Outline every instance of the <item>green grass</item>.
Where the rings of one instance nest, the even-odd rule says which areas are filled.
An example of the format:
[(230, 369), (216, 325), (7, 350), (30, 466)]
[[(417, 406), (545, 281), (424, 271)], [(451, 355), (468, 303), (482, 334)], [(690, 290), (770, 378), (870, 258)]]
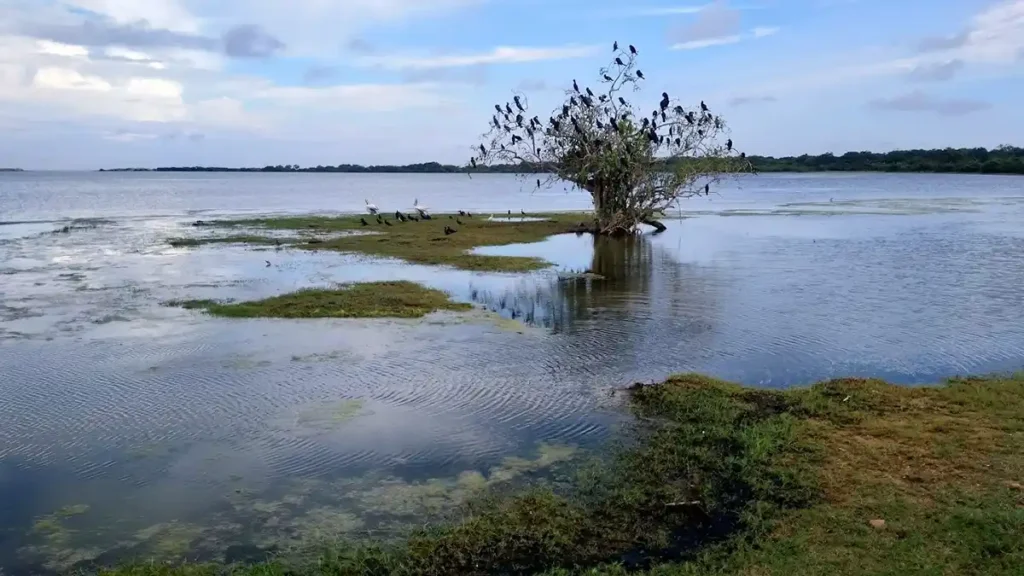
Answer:
[[(397, 258), (413, 263), (431, 265), (445, 265), (467, 270), (516, 272), (533, 270), (550, 266), (543, 259), (528, 257), (472, 255), (467, 252), (472, 248), (539, 241), (555, 234), (575, 231), (589, 217), (579, 214), (542, 214), (546, 220), (519, 222), (516, 215), (510, 220), (487, 220), (486, 216), (476, 215), (472, 218), (457, 215), (437, 214), (429, 221), (400, 223), (392, 214), (384, 216), (393, 226), (380, 225), (370, 216), (324, 217), (311, 216), (221, 221), (212, 222), (211, 226), (227, 228), (242, 227), (327, 233), (349, 231), (374, 232), (374, 234), (357, 234), (335, 238), (326, 238), (314, 243), (291, 240), (281, 243), (313, 250), (329, 250)], [(272, 238), (248, 235), (195, 239), (173, 239), (171, 244), (195, 246), (212, 243), (233, 243), (266, 244), (275, 242)], [(444, 234), (444, 226), (450, 226), (458, 231), (448, 236)], [(363, 226), (360, 219), (365, 219), (370, 225)]]
[[(646, 574), (650, 576), (919, 574), (924, 575), (1012, 575), (1024, 570), (1024, 375), (954, 380), (944, 386), (914, 388), (894, 386), (877, 380), (842, 379), (784, 392), (750, 389), (696, 375), (683, 375), (659, 385), (632, 387), (628, 394), (636, 419), (608, 459), (582, 466), (570, 492), (537, 487), (520, 493), (495, 494), (472, 503), (449, 522), (417, 531), (400, 544), (341, 544), (309, 563), (282, 558), (251, 566), (190, 565), (181, 567), (141, 564), (112, 569), (106, 576), (277, 575), (431, 575), (544, 574), (548, 576)], [(871, 520), (885, 520), (882, 527), (872, 526)]]
[(293, 244), (297, 241), (286, 239), (277, 239), (265, 236), (251, 235), (233, 235), (235, 236), (200, 238), (172, 238), (167, 241), (173, 247), (196, 247), (209, 244), (241, 244), (264, 245), (286, 245)]
[(446, 293), (407, 281), (389, 281), (347, 284), (337, 289), (308, 289), (261, 300), (232, 303), (220, 303), (210, 300), (175, 301), (168, 304), (190, 309), (201, 309), (214, 316), (233, 318), (376, 318), (384, 317), (417, 318), (438, 310), (462, 311), (472, 309), (471, 305), (451, 301)]

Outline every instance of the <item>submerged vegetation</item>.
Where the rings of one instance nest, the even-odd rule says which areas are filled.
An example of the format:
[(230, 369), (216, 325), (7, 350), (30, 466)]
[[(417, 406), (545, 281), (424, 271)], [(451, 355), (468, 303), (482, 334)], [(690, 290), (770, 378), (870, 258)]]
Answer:
[(233, 318), (378, 318), (382, 317), (419, 318), (437, 310), (465, 311), (473, 308), (469, 304), (454, 302), (442, 291), (425, 287), (410, 281), (388, 281), (347, 284), (334, 289), (308, 289), (260, 300), (231, 303), (220, 303), (209, 300), (191, 300), (170, 303), (188, 309), (201, 309), (214, 316)]
[(542, 487), (474, 499), (450, 522), (419, 530), (397, 543), (334, 545), (311, 562), (282, 558), (248, 566), (136, 564), (100, 572), (106, 576), (291, 575), (433, 575), (540, 574), (555, 576), (642, 573), (653, 576), (749, 574), (1018, 574), (1024, 559), (1024, 376), (958, 379), (940, 387), (898, 387), (877, 380), (841, 379), (789, 391), (756, 390), (693, 375), (674, 377), (659, 385), (635, 385), (628, 393), (636, 417), (631, 436), (604, 461), (581, 465), (571, 490)]
[[(467, 270), (518, 272), (545, 268), (548, 263), (539, 258), (472, 254), (470, 250), (477, 247), (539, 241), (554, 234), (577, 231), (585, 217), (578, 214), (548, 214), (528, 220), (523, 214), (498, 215), (491, 219), (478, 214), (438, 214), (427, 220), (407, 218), (404, 222), (393, 214), (382, 215), (380, 221), (371, 215), (333, 217), (303, 216), (209, 222), (208, 228), (246, 227), (274, 231), (285, 230), (312, 236), (306, 238), (278, 239), (251, 234), (169, 240), (174, 246), (196, 246), (213, 243), (276, 244), (314, 250), (328, 250), (402, 259), (411, 263), (430, 265), (445, 265)], [(455, 231), (446, 233), (445, 228)]]

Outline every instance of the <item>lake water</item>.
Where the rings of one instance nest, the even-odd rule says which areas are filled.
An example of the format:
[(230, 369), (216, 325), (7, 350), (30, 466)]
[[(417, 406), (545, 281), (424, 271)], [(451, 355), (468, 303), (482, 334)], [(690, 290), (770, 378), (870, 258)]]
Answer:
[[(841, 376), (878, 376), (908, 384), (933, 382), (950, 375), (1024, 368), (1024, 177), (855, 174), (765, 175), (735, 181), (709, 197), (685, 201), (666, 232), (616, 242), (566, 234), (535, 245), (485, 249), (486, 253), (539, 255), (557, 266), (522, 276), (443, 270), (357, 256), (241, 247), (171, 248), (166, 238), (200, 233), (190, 221), (257, 214), (362, 211), (365, 198), (387, 211), (409, 211), (415, 199), (437, 211), (469, 210), (481, 215), (588, 208), (588, 197), (562, 188), (539, 191), (509, 175), (3, 173), (0, 181), (0, 570), (59, 569), (126, 558), (245, 558), (339, 534), (398, 535), (409, 520), (438, 515), (483, 485), (548, 473), (579, 449), (600, 445), (620, 418), (612, 388), (692, 370), (771, 388)], [(256, 298), (334, 282), (410, 278), (503, 315), (435, 316), (423, 321), (312, 320), (221, 320), (160, 304), (186, 298)], [(605, 280), (565, 280), (557, 272), (590, 268)]]

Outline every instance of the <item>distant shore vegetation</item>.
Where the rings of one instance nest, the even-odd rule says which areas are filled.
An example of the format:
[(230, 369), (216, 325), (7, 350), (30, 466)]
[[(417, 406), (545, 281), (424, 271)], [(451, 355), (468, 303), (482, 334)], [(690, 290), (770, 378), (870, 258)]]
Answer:
[[(848, 152), (841, 155), (827, 154), (779, 157), (761, 156), (747, 156), (757, 172), (884, 172), (931, 173), (1024, 174), (1024, 148), (1004, 145), (993, 149), (975, 148), (920, 150), (901, 150), (882, 153), (868, 152)], [(100, 171), (181, 172), (291, 172), (338, 173), (539, 173), (544, 171), (530, 163), (488, 165), (474, 168), (431, 162), (405, 165), (373, 165), (341, 164), (334, 166), (323, 165), (303, 167), (295, 164), (244, 168), (234, 168), (209, 166), (101, 169)]]

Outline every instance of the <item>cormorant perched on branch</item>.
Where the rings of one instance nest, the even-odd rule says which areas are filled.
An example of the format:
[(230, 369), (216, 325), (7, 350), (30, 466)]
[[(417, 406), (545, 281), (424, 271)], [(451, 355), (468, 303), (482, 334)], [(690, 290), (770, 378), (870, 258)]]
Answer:
[(637, 50), (636, 49), (633, 45), (629, 45), (629, 49), (632, 55), (636, 55), (637, 54)]
[(641, 79), (645, 79), (645, 77), (643, 74), (641, 70), (637, 69), (636, 72), (637, 77)]

